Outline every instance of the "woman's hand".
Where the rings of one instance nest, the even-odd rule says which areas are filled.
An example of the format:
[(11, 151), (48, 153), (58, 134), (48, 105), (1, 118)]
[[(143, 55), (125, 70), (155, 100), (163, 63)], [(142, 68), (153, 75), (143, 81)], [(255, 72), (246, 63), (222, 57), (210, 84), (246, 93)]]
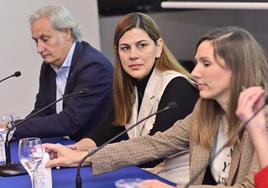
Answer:
[(146, 180), (144, 181), (140, 184), (138, 188), (174, 188), (174, 187), (164, 183), (158, 180)]
[(83, 151), (79, 151), (73, 150), (63, 145), (59, 144), (43, 144), (44, 147), (46, 152), (47, 152), (50, 154), (51, 160), (48, 161), (46, 165), (48, 167), (57, 167), (62, 166), (66, 167), (77, 166), (82, 159), (83, 157), (87, 155), (87, 152)]
[[(241, 92), (239, 97), (238, 104), (236, 112), (237, 115), (244, 124), (248, 119), (249, 119), (265, 104), (264, 91), (261, 87), (252, 87), (248, 88)], [(246, 128), (250, 135), (259, 132), (266, 130), (265, 119), (265, 112), (264, 107), (246, 126)]]
[(95, 142), (91, 139), (87, 138), (84, 138), (82, 139), (78, 142), (74, 144), (66, 146), (69, 147), (71, 149), (81, 151), (86, 151), (93, 148), (97, 147)]
[(246, 129), (250, 138), (251, 139), (256, 151), (258, 158), (259, 163), (262, 169), (268, 165), (268, 149), (267, 151), (268, 143), (268, 137), (266, 125), (265, 112), (264, 108), (260, 110), (260, 108), (262, 108), (265, 103), (265, 99), (264, 90), (260, 87), (251, 87), (241, 92), (239, 99), (238, 104), (238, 106), (236, 112), (237, 115), (244, 124), (248, 119), (250, 119), (259, 109), (260, 111), (253, 119), (248, 122), (246, 126)]

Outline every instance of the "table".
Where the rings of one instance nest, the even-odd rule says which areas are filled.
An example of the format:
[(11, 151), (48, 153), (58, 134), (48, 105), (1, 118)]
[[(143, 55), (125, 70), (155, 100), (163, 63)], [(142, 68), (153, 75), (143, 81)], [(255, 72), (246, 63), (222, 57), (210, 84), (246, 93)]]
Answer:
[[(86, 188), (90, 187), (91, 188), (115, 188), (114, 182), (119, 179), (126, 178), (130, 178), (153, 179), (158, 179), (171, 185), (175, 185), (174, 184), (156, 175), (143, 170), (137, 167), (131, 166), (100, 175), (96, 176), (92, 175), (90, 167), (85, 167), (81, 168), (81, 175), (83, 183), (83, 187)], [(76, 168), (62, 168), (58, 170), (56, 169), (52, 169), (53, 188), (74, 188), (75, 184)], [(25, 175), (9, 177), (0, 177), (0, 188), (13, 188), (17, 187), (22, 188), (30, 188), (31, 184), (29, 174)], [(68, 144), (72, 143), (71, 141), (57, 138), (47, 139), (42, 143), (48, 142), (51, 143), (57, 143)], [(17, 152), (17, 148), (18, 144), (13, 142), (11, 145), (11, 152), (13, 161), (18, 160)]]

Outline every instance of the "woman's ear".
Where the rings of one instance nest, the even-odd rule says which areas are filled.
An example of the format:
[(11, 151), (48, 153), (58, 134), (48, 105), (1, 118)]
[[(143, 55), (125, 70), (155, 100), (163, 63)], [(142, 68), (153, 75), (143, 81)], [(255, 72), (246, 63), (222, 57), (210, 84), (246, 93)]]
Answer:
[(159, 58), (161, 55), (163, 49), (164, 43), (163, 39), (161, 38), (160, 37), (157, 41), (156, 46), (156, 58)]

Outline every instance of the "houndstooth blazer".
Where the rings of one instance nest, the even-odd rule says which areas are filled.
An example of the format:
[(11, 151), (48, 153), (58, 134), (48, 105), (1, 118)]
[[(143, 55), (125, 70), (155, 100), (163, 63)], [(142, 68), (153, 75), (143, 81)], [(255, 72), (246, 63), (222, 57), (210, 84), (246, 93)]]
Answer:
[[(204, 165), (208, 163), (211, 151), (203, 147), (192, 142), (191, 137), (191, 131), (190, 127), (197, 115), (199, 107), (199, 103), (198, 102), (193, 112), (183, 120), (178, 121), (168, 130), (162, 133), (157, 133), (153, 136), (145, 136), (118, 143), (108, 145), (89, 158), (89, 162), (91, 163), (93, 172), (95, 175), (110, 171), (121, 167), (138, 164), (171, 155), (184, 150), (190, 149), (190, 177), (193, 177)], [(254, 148), (246, 132), (243, 135), (242, 141), (234, 146), (233, 154), (230, 169), (227, 185), (227, 187), (244, 187), (249, 188), (254, 186), (253, 176), (259, 169), (257, 159), (255, 155)], [(204, 177), (205, 172), (203, 171), (193, 183), (190, 187), (193, 188), (201, 187), (203, 188), (212, 186), (205, 185), (201, 185)], [(217, 185), (217, 187), (226, 187), (223, 185)]]

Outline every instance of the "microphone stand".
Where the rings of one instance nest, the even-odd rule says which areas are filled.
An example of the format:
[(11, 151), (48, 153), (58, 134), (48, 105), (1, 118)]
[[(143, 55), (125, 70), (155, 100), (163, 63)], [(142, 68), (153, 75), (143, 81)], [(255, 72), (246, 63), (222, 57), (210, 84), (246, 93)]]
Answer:
[(99, 147), (96, 148), (90, 151), (79, 163), (78, 168), (77, 166), (76, 181), (76, 188), (82, 188), (82, 181), (80, 173), (80, 168), (81, 170), (82, 165), (86, 159), (110, 143), (115, 140), (119, 137), (135, 127), (147, 119), (148, 119), (153, 116), (164, 111), (176, 108), (177, 106), (176, 102), (171, 102), (164, 108), (154, 113), (153, 113), (146, 117), (142, 119), (128, 128), (118, 134), (114, 137), (105, 142), (104, 144)]
[(16, 71), (15, 73), (1, 80), (0, 79), (0, 83), (7, 79), (11, 78), (12, 77), (18, 77), (22, 74), (21, 73), (20, 71)]
[(20, 163), (11, 163), (11, 157), (10, 144), (8, 139), (11, 131), (13, 130), (29, 119), (43, 111), (60, 101), (65, 99), (74, 95), (81, 94), (87, 94), (87, 92), (82, 90), (81, 91), (70, 93), (72, 94), (67, 94), (53, 102), (43, 108), (32, 114), (27, 117), (10, 128), (7, 132), (5, 140), (5, 150), (6, 160), (6, 164), (2, 165), (0, 165), (0, 176), (13, 176), (25, 174), (27, 173)]
[(216, 152), (214, 156), (212, 156), (208, 162), (196, 173), (184, 187), (184, 188), (188, 188), (197, 178), (201, 173), (201, 172), (205, 171), (205, 170), (209, 164), (211, 164), (220, 153), (228, 146), (229, 142), (243, 130), (244, 130), (245, 126), (262, 110), (268, 103), (268, 97), (266, 97), (264, 105), (259, 108), (247, 121), (243, 123), (239, 129), (235, 131), (222, 147)]

